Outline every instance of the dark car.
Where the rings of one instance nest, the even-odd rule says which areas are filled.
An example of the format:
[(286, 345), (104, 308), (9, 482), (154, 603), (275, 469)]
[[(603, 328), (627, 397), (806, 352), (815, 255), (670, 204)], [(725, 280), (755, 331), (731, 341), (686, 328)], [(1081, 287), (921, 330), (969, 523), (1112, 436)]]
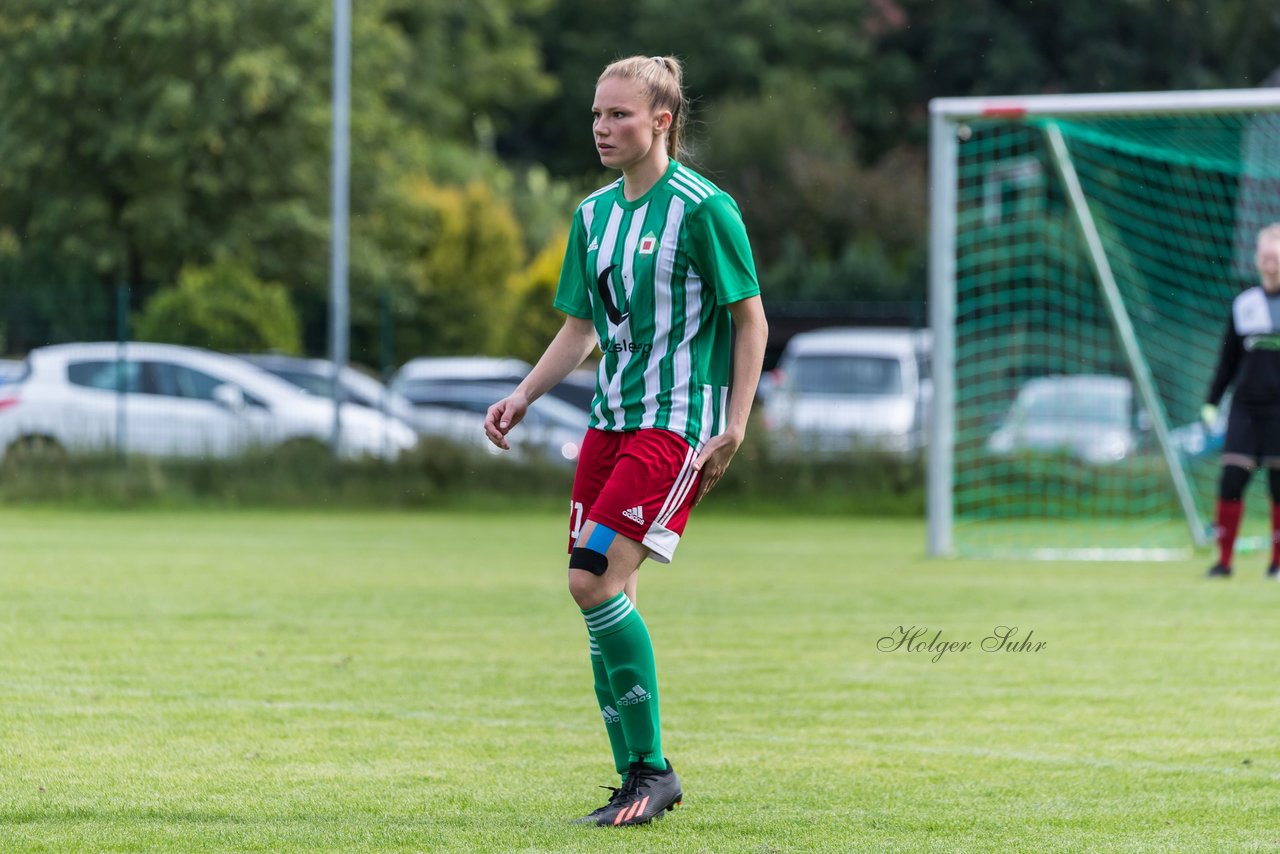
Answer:
[[(390, 388), (412, 400), (426, 390), (431, 390), (447, 384), (486, 384), (503, 392), (494, 402), (515, 387), (533, 369), (530, 364), (520, 359), (479, 356), (417, 357), (404, 364), (391, 379)], [(548, 395), (559, 399), (581, 410), (590, 410), (595, 390), (595, 371), (587, 369), (578, 369), (548, 391)]]
[[(333, 362), (327, 359), (307, 358), (273, 354), (240, 354), (239, 357), (313, 395), (321, 397), (332, 397)], [(351, 366), (346, 366), (340, 374), (340, 386), (343, 401), (383, 412), (412, 424), (413, 408), (411, 404), (375, 378)]]
[[(494, 454), (502, 453), (485, 436), (484, 423), (489, 407), (510, 392), (510, 385), (478, 382), (420, 382), (406, 387), (406, 395), (415, 409), (414, 424), (422, 435), (438, 436), (466, 446), (480, 448)], [(540, 459), (559, 464), (575, 464), (589, 417), (589, 412), (549, 394), (532, 403), (520, 424), (508, 437), (513, 458)]]

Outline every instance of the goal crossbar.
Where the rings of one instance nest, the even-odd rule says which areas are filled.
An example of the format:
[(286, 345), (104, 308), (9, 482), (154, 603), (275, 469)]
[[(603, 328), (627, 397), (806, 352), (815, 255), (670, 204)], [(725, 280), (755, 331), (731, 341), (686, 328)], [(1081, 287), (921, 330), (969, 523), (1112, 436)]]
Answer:
[(954, 121), (967, 118), (1124, 113), (1214, 113), (1280, 109), (1280, 87), (1242, 90), (1203, 90), (1133, 93), (1115, 93), (941, 98), (931, 99), (929, 106), (931, 115)]

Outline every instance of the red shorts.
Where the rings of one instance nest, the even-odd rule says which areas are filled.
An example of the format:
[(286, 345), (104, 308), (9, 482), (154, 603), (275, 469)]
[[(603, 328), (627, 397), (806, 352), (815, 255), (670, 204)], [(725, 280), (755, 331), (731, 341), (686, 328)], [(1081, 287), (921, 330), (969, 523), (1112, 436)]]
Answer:
[(653, 428), (624, 432), (588, 429), (580, 451), (572, 490), (569, 547), (571, 551), (583, 524), (589, 519), (648, 547), (654, 560), (669, 564), (685, 527), (702, 475), (691, 468), (697, 454), (683, 437), (667, 430)]

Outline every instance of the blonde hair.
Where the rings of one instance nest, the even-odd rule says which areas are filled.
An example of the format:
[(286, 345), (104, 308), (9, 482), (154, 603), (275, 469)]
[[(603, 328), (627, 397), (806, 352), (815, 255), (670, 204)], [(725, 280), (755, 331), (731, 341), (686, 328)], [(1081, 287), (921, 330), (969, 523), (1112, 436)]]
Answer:
[(652, 110), (669, 110), (672, 114), (672, 122), (668, 135), (668, 154), (678, 161), (684, 161), (689, 156), (683, 137), (688, 111), (688, 102), (682, 87), (682, 65), (675, 56), (633, 56), (614, 61), (604, 68), (597, 81), (597, 85), (608, 78), (619, 78), (631, 80), (638, 84), (648, 98)]
[(1265, 242), (1276, 241), (1280, 242), (1280, 222), (1269, 224), (1258, 232), (1257, 242), (1259, 246)]

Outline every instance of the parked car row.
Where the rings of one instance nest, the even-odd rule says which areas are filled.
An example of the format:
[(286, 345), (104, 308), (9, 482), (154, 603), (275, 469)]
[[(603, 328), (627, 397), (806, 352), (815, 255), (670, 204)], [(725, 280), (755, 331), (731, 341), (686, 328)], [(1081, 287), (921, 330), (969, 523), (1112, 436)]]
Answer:
[[(253, 448), (275, 448), (293, 444), (329, 443), (334, 425), (332, 363), (326, 360), (273, 356), (234, 356), (183, 346), (142, 343), (86, 343), (40, 347), (0, 372), (0, 457), (13, 453), (88, 452), (116, 449), (149, 456), (225, 458)], [(428, 437), (499, 451), (484, 439), (482, 424), (487, 406), (509, 393), (515, 383), (508, 375), (497, 381), (478, 383), (444, 365), (431, 385), (411, 385), (412, 400), (353, 367), (342, 370), (339, 380), (341, 454), (347, 458), (368, 457), (393, 460)], [(512, 456), (573, 464), (588, 419), (587, 411), (550, 397), (536, 402), (514, 442)]]
[[(177, 345), (96, 343), (56, 345), (34, 349), (24, 361), (0, 365), (0, 455), (15, 450), (51, 449), (85, 451), (116, 449), (146, 455), (227, 457), (251, 448), (329, 441), (333, 428), (333, 365), (328, 360), (272, 355), (228, 355)], [(786, 351), (767, 403), (766, 422), (771, 439), (783, 455), (831, 456), (868, 446), (910, 454), (920, 448), (929, 393), (927, 334), (905, 330), (829, 330), (796, 336)], [(342, 454), (394, 459), (426, 436), (497, 454), (501, 452), (485, 439), (482, 425), (489, 405), (509, 393), (532, 367), (522, 360), (475, 357), (411, 359), (386, 384), (350, 366), (338, 375)], [(580, 369), (533, 404), (511, 441), (512, 457), (572, 465), (576, 461), (595, 389), (595, 373)]]
[[(324, 442), (331, 436), (334, 420), (333, 405), (232, 356), (175, 345), (136, 343), (88, 343), (40, 347), (28, 354), (24, 376), (0, 387), (0, 452), (66, 450), (91, 451), (115, 448), (144, 455), (191, 457), (227, 457), (254, 447), (273, 448), (291, 443)], [(342, 405), (340, 447), (344, 456), (392, 459), (417, 444), (415, 432), (398, 420), (362, 406)]]
[[(276, 355), (228, 355), (178, 345), (95, 343), (56, 345), (34, 349), (24, 361), (0, 360), (0, 456), (16, 451), (116, 449), (146, 455), (227, 457), (251, 448), (330, 442), (334, 425), (332, 362)], [(774, 453), (784, 459), (826, 460), (865, 450), (912, 456), (923, 451), (932, 392), (929, 332), (921, 330), (835, 328), (798, 334), (789, 341), (775, 370), (762, 379), (760, 396), (766, 437)], [(508, 394), (532, 367), (522, 360), (479, 357), (411, 359), (386, 384), (354, 367), (343, 368), (338, 379), (342, 455), (393, 460), (427, 437), (500, 454), (484, 436), (483, 423), (489, 405)], [(994, 456), (1062, 452), (1092, 466), (1117, 462), (1137, 452), (1151, 428), (1128, 379), (1118, 376), (1085, 374), (1037, 377), (1026, 381), (985, 441), (986, 452)], [(594, 392), (595, 372), (580, 370), (533, 403), (519, 429), (511, 434), (511, 457), (569, 465), (576, 462)], [(1196, 422), (1170, 431), (1176, 449), (1190, 457), (1209, 453), (1221, 444), (1222, 424), (1206, 428)]]

